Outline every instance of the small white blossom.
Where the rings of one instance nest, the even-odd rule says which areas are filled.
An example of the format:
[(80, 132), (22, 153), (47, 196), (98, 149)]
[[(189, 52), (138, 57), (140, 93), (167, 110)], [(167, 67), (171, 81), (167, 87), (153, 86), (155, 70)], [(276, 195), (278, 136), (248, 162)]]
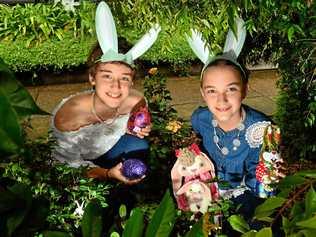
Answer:
[(63, 5), (66, 11), (75, 11), (75, 6), (79, 6), (80, 4), (80, 2), (76, 2), (75, 0), (54, 0), (54, 2), (55, 4), (61, 1), (61, 2)]
[(86, 201), (83, 201), (80, 205), (79, 203), (76, 199), (75, 202), (77, 206), (77, 207), (74, 212), (73, 215), (80, 217), (82, 217), (84, 213), (84, 202)]

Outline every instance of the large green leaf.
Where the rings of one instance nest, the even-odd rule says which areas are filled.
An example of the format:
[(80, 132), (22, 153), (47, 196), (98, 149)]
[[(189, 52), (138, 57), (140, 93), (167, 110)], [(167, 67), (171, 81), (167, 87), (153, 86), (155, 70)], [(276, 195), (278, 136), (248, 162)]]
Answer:
[(311, 185), (311, 187), (307, 194), (306, 193), (305, 202), (305, 218), (309, 218), (314, 214), (312, 213), (316, 213), (316, 193), (313, 187)]
[(18, 121), (18, 117), (15, 111), (12, 107), (10, 103), (4, 93), (2, 88), (0, 86), (0, 142), (0, 151), (4, 152), (5, 153), (17, 153), (22, 146), (23, 144), (22, 130)]
[(257, 207), (255, 211), (255, 216), (258, 220), (259, 218), (261, 219), (270, 215), (275, 211), (275, 209), (283, 205), (283, 204), (287, 199), (280, 197), (273, 197), (269, 198), (262, 204)]
[(258, 233), (254, 230), (251, 230), (247, 232), (242, 235), (241, 237), (256, 237), (256, 233)]
[(82, 220), (82, 236), (85, 237), (99, 237), (101, 236), (102, 228), (102, 208), (98, 201), (92, 201), (86, 206)]
[(186, 233), (185, 237), (204, 237), (202, 226), (203, 224), (203, 218), (200, 218), (200, 220), (194, 224), (190, 231)]
[(140, 208), (135, 208), (134, 210), (133, 208), (131, 215), (127, 221), (122, 235), (124, 237), (141, 237), (143, 233), (144, 225), (144, 219), (143, 214)]
[(308, 170), (304, 171), (301, 171), (297, 173), (297, 175), (301, 175), (302, 176), (316, 179), (316, 170)]
[(8, 188), (11, 192), (18, 196), (20, 199), (24, 200), (25, 205), (24, 208), (16, 209), (15, 211), (11, 212), (7, 220), (8, 237), (9, 236), (11, 236), (15, 230), (23, 221), (25, 217), (29, 211), (31, 207), (32, 201), (32, 195), (31, 191), (29, 187), (23, 184), (16, 184), (11, 187)]
[(313, 216), (313, 217), (303, 221), (297, 222), (296, 225), (302, 227), (314, 229), (316, 229), (316, 216)]
[(42, 233), (44, 237), (71, 237), (71, 235), (67, 233), (58, 231), (46, 231)]
[(272, 232), (271, 228), (267, 228), (269, 227), (261, 229), (257, 234), (256, 232), (256, 237), (272, 237)]
[(239, 232), (244, 233), (245, 233), (250, 230), (250, 228), (247, 222), (239, 215), (233, 215), (229, 217), (228, 220), (233, 229)]
[(23, 199), (19, 198), (17, 195), (12, 192), (8, 190), (4, 191), (2, 191), (0, 197), (0, 215), (5, 212), (13, 210), (17, 208), (24, 208)]
[(19, 81), (15, 79), (14, 75), (8, 68), (5, 64), (1, 58), (0, 60), (0, 86), (3, 90), (4, 94), (7, 96), (12, 106), (16, 112), (20, 120), (21, 119), (32, 114), (46, 115), (50, 114), (42, 110), (37, 106), (32, 97), (29, 93)]
[(289, 187), (290, 188), (303, 184), (306, 180), (304, 177), (297, 175), (290, 175), (292, 176), (287, 176), (281, 180), (279, 184), (278, 185), (281, 189)]
[(153, 216), (151, 221), (147, 227), (145, 237), (162, 237), (169, 236), (175, 222), (175, 214), (176, 212), (174, 203), (170, 195), (170, 191), (167, 191), (164, 196), (160, 204), (156, 210)]
[(302, 234), (299, 236), (310, 237), (315, 237), (316, 235), (316, 231), (312, 229), (306, 229), (299, 231), (298, 234)]

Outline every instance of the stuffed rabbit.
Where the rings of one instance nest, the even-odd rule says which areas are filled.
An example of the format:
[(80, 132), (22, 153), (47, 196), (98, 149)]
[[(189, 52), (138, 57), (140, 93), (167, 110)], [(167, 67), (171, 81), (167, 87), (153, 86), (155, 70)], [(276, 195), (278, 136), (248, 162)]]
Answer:
[(182, 198), (180, 199), (184, 202), (180, 202), (180, 206), (179, 207), (181, 210), (194, 212), (195, 213), (199, 212), (203, 213), (207, 212), (208, 208), (208, 207), (211, 203), (212, 199), (212, 196), (209, 187), (204, 183), (198, 180), (193, 180), (185, 184), (177, 191), (176, 195)]
[(178, 195), (178, 192), (182, 186), (191, 181), (199, 181), (204, 183), (209, 190), (211, 195), (211, 199), (218, 199), (218, 188), (216, 183), (210, 183), (215, 177), (215, 169), (213, 164), (206, 154), (202, 153), (199, 148), (196, 144), (192, 144), (190, 147), (177, 150), (176, 151), (177, 160), (174, 165), (171, 171), (171, 175), (173, 187), (174, 194), (178, 203), (179, 208), (182, 209), (183, 204), (185, 201), (182, 197)]

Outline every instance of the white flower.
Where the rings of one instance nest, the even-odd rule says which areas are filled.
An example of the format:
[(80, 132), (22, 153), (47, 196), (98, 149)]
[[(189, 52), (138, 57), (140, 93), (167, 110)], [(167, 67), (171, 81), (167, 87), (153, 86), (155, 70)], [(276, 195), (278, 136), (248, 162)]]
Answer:
[(75, 0), (54, 0), (54, 2), (55, 4), (61, 1), (61, 2), (63, 5), (66, 11), (75, 11), (75, 6), (79, 6), (80, 4), (80, 2), (76, 2)]
[(80, 205), (79, 203), (76, 199), (75, 202), (77, 206), (77, 207), (74, 212), (73, 215), (80, 217), (82, 217), (84, 213), (84, 208), (83, 208), (84, 206), (84, 202), (86, 201), (83, 201)]

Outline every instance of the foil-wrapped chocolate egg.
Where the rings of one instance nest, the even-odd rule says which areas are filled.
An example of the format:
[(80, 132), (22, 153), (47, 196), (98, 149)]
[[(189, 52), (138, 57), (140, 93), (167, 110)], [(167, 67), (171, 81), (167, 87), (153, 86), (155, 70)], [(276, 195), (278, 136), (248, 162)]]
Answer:
[(141, 160), (137, 159), (128, 159), (123, 162), (122, 169), (122, 174), (127, 178), (131, 180), (140, 178), (144, 175), (146, 174), (147, 168), (147, 167)]
[(145, 127), (151, 123), (151, 117), (147, 107), (143, 107), (145, 108), (141, 108), (140, 110), (133, 113), (132, 114), (128, 122), (128, 127), (129, 131), (135, 134)]

